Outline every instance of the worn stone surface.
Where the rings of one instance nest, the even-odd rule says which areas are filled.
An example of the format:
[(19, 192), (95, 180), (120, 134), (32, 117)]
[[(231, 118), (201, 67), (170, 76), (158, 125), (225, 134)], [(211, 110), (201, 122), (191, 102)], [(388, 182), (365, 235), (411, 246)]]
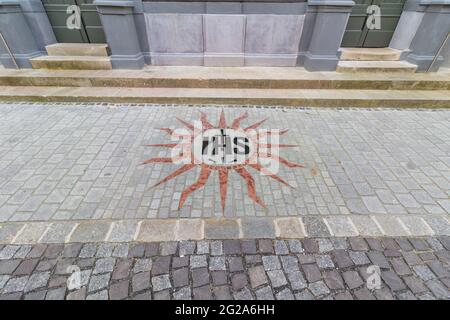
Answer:
[[(335, 238), (303, 239), (300, 243), (289, 240), (260, 239), (256, 241), (225, 240), (181, 242), (144, 243), (126, 244), (126, 255), (123, 243), (54, 244), (50, 246), (34, 245), (7, 246), (0, 248), (7, 259), (0, 260), (0, 298), (33, 299), (201, 299), (365, 299), (449, 299), (450, 276), (448, 237), (406, 238), (356, 238)], [(374, 276), (372, 266), (380, 267), (380, 289), (367, 288), (369, 276)], [(74, 287), (71, 274), (72, 266), (81, 269), (79, 286)], [(183, 257), (179, 255), (183, 247)]]

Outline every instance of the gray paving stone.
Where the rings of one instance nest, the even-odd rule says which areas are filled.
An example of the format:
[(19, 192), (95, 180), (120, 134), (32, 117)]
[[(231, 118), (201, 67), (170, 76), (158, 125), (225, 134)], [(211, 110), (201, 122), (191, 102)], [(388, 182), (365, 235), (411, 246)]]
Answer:
[(90, 242), (99, 242), (105, 240), (107, 234), (110, 227), (110, 222), (102, 222), (98, 222), (92, 223), (86, 222), (88, 223), (80, 223), (72, 234), (70, 238), (70, 242), (79, 242), (83, 243)]
[(108, 273), (104, 274), (98, 275), (93, 275), (90, 279), (89, 283), (88, 292), (94, 292), (103, 289), (107, 288), (110, 280), (111, 275)]
[(276, 288), (281, 287), (287, 284), (287, 282), (286, 278), (284, 274), (281, 270), (274, 270), (272, 271), (268, 271), (267, 274), (271, 282), (272, 286), (272, 287)]
[(295, 300), (295, 298), (291, 291), (287, 288), (284, 289), (276, 294), (276, 299), (279, 300)]
[(133, 271), (135, 273), (150, 271), (152, 268), (152, 260), (150, 259), (136, 259), (134, 264)]
[(21, 276), (23, 277), (12, 278), (7, 282), (3, 289), (3, 293), (10, 293), (19, 292), (23, 291), (28, 281), (29, 277), (27, 276)]
[(275, 238), (276, 236), (274, 223), (273, 219), (267, 218), (244, 218), (246, 219), (241, 219), (241, 223), (242, 231), (244, 238)]
[(175, 300), (191, 300), (191, 291), (190, 287), (183, 287), (185, 288), (181, 288), (173, 293), (173, 296)]
[(330, 292), (330, 291), (323, 281), (319, 281), (312, 283), (309, 285), (309, 289), (314, 296), (317, 297), (329, 294)]
[(259, 300), (274, 300), (274, 298), (272, 290), (270, 286), (265, 286), (255, 291), (256, 299)]
[(147, 289), (151, 287), (150, 278), (150, 272), (142, 272), (137, 274), (132, 277), (132, 288), (133, 292), (139, 292)]
[(263, 256), (262, 259), (264, 267), (264, 268), (266, 271), (277, 270), (281, 269), (281, 265), (278, 256), (272, 255), (274, 256)]
[(236, 220), (227, 219), (219, 220), (212, 220), (209, 219), (205, 221), (204, 231), (206, 239), (235, 239), (239, 238), (239, 226)]
[(191, 255), (190, 258), (190, 265), (191, 269), (203, 267), (207, 267), (208, 265), (207, 259), (206, 255)]
[(95, 267), (93, 273), (94, 274), (110, 273), (111, 272), (114, 270), (115, 262), (116, 264), (116, 259), (114, 258), (101, 258), (96, 261)]
[(152, 286), (154, 291), (160, 291), (166, 289), (168, 289), (172, 287), (170, 281), (169, 275), (159, 275), (161, 276), (152, 277)]

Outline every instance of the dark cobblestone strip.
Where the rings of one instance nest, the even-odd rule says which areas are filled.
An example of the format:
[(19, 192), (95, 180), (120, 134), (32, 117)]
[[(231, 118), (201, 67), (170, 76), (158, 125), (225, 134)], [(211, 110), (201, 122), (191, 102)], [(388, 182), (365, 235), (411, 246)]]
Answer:
[[(292, 240), (228, 240), (137, 243), (90, 243), (20, 245), (0, 245), (0, 299), (45, 299), (49, 300), (70, 299), (232, 299), (276, 299), (280, 300), (303, 299), (450, 299), (450, 237), (404, 238), (353, 238), (327, 238)], [(374, 283), (374, 265), (380, 268), (380, 288), (367, 286)]]

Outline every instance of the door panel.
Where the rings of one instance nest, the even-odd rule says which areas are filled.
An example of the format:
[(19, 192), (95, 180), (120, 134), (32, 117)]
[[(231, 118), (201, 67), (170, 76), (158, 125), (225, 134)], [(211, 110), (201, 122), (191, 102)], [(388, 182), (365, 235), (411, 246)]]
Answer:
[[(42, 0), (43, 3), (58, 42), (63, 43), (105, 43), (106, 41), (99, 15), (96, 8), (93, 4), (93, 0)], [(79, 5), (81, 12), (81, 29), (68, 29), (66, 23), (69, 14), (67, 14), (67, 8), (71, 5)]]
[(345, 33), (343, 39), (342, 43), (342, 47), (359, 47), (361, 46), (365, 36), (365, 27), (367, 16), (367, 8), (371, 5), (373, 0), (354, 0), (355, 4), (350, 15)]
[[(355, 5), (349, 18), (349, 21), (343, 38), (342, 47), (387, 47), (391, 39), (397, 25), (404, 6), (405, 0), (357, 0)], [(381, 12), (381, 29), (377, 30), (378, 29), (369, 30), (366, 25), (367, 17), (368, 19), (367, 8), (371, 5), (379, 5)]]

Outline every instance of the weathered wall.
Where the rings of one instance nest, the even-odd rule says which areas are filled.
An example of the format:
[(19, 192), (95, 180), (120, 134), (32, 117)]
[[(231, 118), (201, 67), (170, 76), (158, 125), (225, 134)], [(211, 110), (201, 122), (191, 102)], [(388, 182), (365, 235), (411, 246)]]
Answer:
[(152, 2), (143, 2), (151, 61), (152, 65), (195, 65), (218, 66), (241, 66), (245, 65), (260, 66), (296, 66), (297, 58), (307, 4), (303, 2), (284, 3), (222, 2)]

